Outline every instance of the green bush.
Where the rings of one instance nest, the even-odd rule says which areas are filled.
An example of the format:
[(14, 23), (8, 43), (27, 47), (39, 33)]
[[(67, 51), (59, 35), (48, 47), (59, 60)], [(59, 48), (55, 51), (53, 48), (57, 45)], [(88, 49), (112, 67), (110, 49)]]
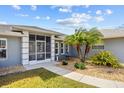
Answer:
[(99, 65), (110, 66), (114, 68), (116, 68), (120, 67), (120, 65), (117, 58), (110, 52), (108, 51), (103, 51), (95, 55), (90, 58), (93, 64)]
[(85, 69), (86, 67), (84, 63), (75, 63), (74, 67), (78, 69)]
[(62, 65), (68, 65), (68, 62), (64, 60), (63, 62), (62, 60)]

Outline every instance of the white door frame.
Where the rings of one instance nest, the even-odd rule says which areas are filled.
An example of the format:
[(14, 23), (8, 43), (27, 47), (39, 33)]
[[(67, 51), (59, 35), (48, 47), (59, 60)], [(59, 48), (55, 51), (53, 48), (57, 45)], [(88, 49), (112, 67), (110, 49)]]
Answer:
[[(36, 40), (35, 43), (35, 60), (31, 61), (28, 62), (31, 64), (35, 64), (39, 63), (50, 62), (51, 58), (50, 59), (46, 59), (46, 41), (38, 40)], [(43, 60), (37, 60), (37, 53), (38, 55), (37, 50), (37, 42), (44, 42), (44, 52), (43, 52), (40, 54), (44, 53), (45, 55), (45, 59)]]

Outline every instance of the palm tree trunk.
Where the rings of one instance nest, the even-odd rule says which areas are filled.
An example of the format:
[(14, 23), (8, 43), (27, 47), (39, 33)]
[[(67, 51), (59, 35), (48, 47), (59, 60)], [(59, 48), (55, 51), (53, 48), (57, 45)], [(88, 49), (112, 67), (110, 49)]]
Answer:
[(82, 57), (81, 52), (80, 45), (77, 45), (76, 47), (78, 54), (78, 55), (81, 61)]
[(80, 54), (81, 58), (80, 59), (82, 63), (83, 61), (83, 53), (81, 49), (81, 46), (80, 49)]
[(86, 44), (85, 49), (85, 50), (83, 58), (83, 62), (85, 62), (86, 57), (85, 59), (86, 56), (87, 46)]
[(86, 59), (86, 55), (89, 53), (90, 49), (90, 48), (89, 44), (86, 44), (85, 49), (83, 60), (84, 63)]

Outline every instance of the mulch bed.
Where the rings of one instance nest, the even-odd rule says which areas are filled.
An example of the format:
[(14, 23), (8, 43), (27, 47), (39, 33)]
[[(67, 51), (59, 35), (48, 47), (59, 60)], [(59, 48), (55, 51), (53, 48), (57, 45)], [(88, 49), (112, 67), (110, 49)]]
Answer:
[(96, 77), (110, 80), (115, 80), (124, 82), (124, 68), (113, 69), (112, 67), (100, 66), (94, 65), (90, 63), (87, 61), (86, 65), (86, 69), (82, 70), (76, 69), (74, 66), (75, 63), (80, 61), (78, 60), (80, 59), (74, 58), (70, 60), (68, 60), (68, 65), (62, 65), (61, 61), (59, 64), (56, 65), (63, 68), (68, 69), (72, 71), (79, 72), (79, 73), (87, 75)]

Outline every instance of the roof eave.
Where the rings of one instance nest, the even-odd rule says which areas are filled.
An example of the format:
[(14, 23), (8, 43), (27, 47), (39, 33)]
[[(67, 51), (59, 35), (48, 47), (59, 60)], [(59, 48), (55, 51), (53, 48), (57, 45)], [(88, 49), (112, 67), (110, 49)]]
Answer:
[(36, 28), (33, 29), (29, 28), (29, 29), (17, 26), (13, 26), (13, 31), (14, 29), (23, 30), (21, 31), (25, 30), (31, 32), (46, 33), (44, 34), (56, 35), (61, 36), (66, 34), (64, 34), (59, 32), (51, 31), (53, 30), (40, 29), (34, 29)]

